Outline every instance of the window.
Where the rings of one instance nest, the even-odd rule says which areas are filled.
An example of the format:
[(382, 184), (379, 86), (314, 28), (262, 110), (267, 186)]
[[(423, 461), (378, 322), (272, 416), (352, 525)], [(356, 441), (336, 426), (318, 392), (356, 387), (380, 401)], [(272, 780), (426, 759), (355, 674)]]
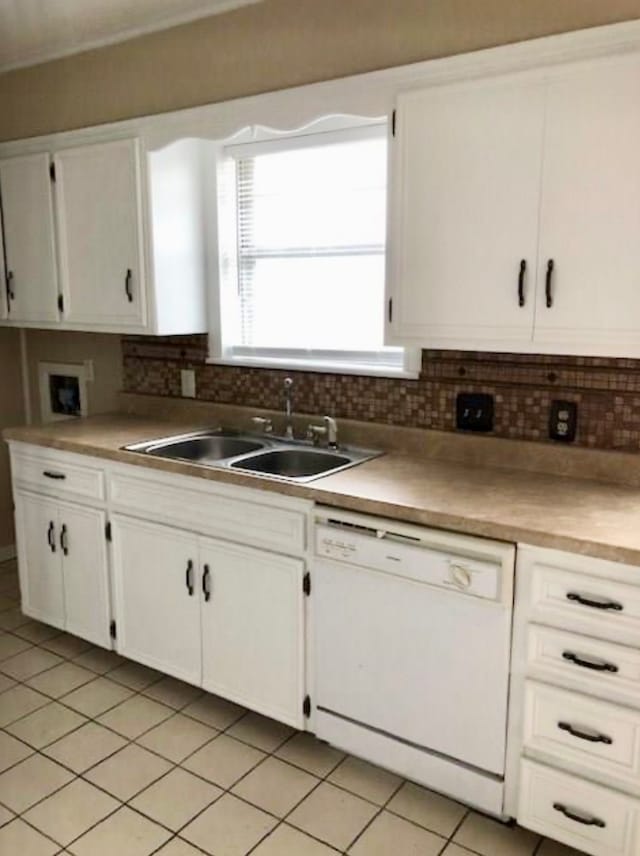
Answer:
[(406, 373), (404, 348), (383, 348), (384, 324), (387, 157), (386, 125), (366, 126), (231, 146), (227, 150), (233, 205), (222, 216), (234, 218), (234, 264), (229, 265), (225, 276), (234, 281), (228, 292), (235, 294), (235, 323), (223, 318), (225, 345), (223, 357), (236, 362), (372, 373)]

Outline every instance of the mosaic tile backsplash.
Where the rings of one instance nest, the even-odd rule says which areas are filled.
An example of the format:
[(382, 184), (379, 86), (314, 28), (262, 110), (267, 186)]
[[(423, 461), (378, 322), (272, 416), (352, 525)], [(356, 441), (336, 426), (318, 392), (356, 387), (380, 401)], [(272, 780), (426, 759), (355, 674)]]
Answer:
[(295, 411), (410, 427), (455, 431), (455, 402), (458, 392), (484, 392), (495, 396), (494, 436), (547, 442), (550, 404), (555, 399), (574, 401), (578, 404), (578, 429), (574, 445), (592, 448), (632, 451), (640, 450), (640, 360), (505, 354), (432, 350), (423, 351), (421, 376), (414, 380), (206, 365), (207, 339), (205, 335), (169, 337), (123, 337), (124, 390), (132, 393), (180, 397), (180, 369), (191, 368), (196, 372), (197, 398), (203, 400), (269, 409), (282, 408), (282, 380), (288, 374), (295, 378), (294, 403)]

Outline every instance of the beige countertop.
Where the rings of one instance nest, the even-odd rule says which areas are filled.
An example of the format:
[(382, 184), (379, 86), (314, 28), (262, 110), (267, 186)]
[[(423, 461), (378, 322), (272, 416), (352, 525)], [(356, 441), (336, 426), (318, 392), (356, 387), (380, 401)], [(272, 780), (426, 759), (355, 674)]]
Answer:
[(393, 451), (356, 467), (303, 484), (284, 482), (259, 476), (159, 459), (121, 450), (126, 445), (203, 427), (201, 422), (136, 416), (119, 413), (69, 422), (7, 429), (4, 438), (117, 461), (287, 494), (341, 508), (512, 542), (528, 543), (640, 565), (640, 488), (551, 474), (427, 458)]

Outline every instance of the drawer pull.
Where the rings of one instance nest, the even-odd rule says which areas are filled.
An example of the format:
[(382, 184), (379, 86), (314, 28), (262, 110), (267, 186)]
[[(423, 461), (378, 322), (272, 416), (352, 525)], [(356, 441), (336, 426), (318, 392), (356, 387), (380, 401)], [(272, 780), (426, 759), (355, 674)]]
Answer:
[(594, 826), (603, 829), (606, 827), (605, 821), (593, 816), (587, 817), (580, 815), (569, 809), (561, 803), (556, 802), (557, 803), (553, 803), (553, 809), (559, 812), (569, 819), (577, 823), (588, 826)]
[(575, 592), (568, 592), (566, 598), (571, 601), (576, 602), (584, 606), (592, 608), (604, 610), (623, 611), (623, 605), (618, 602), (610, 600), (601, 601), (586, 597)]
[(568, 651), (564, 651), (562, 655), (563, 659), (573, 663), (578, 666), (596, 671), (615, 673), (619, 671), (618, 667), (614, 664), (604, 661), (596, 661), (583, 659), (573, 652)]
[(43, 471), (43, 476), (51, 479), (58, 480), (62, 480), (66, 479), (66, 475), (63, 473), (52, 471), (48, 471)]
[(591, 733), (579, 730), (575, 728), (569, 723), (560, 721), (557, 725), (560, 730), (568, 733), (572, 736), (580, 739), (594, 743), (602, 743), (606, 745), (610, 745), (614, 742), (609, 736), (599, 733)]

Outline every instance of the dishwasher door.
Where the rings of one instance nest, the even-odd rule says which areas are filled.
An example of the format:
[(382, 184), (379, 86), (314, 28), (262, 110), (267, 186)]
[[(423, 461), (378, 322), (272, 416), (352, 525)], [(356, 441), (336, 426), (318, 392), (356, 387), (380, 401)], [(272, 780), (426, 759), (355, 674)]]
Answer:
[[(439, 571), (429, 572), (443, 562), (443, 553), (409, 547), (417, 572), (406, 576), (320, 557), (316, 559), (313, 577), (315, 705), (322, 710), (495, 775), (504, 776), (512, 604), (503, 597), (480, 597), (413, 578), (438, 579)], [(460, 562), (449, 556), (451, 567), (460, 568)]]

